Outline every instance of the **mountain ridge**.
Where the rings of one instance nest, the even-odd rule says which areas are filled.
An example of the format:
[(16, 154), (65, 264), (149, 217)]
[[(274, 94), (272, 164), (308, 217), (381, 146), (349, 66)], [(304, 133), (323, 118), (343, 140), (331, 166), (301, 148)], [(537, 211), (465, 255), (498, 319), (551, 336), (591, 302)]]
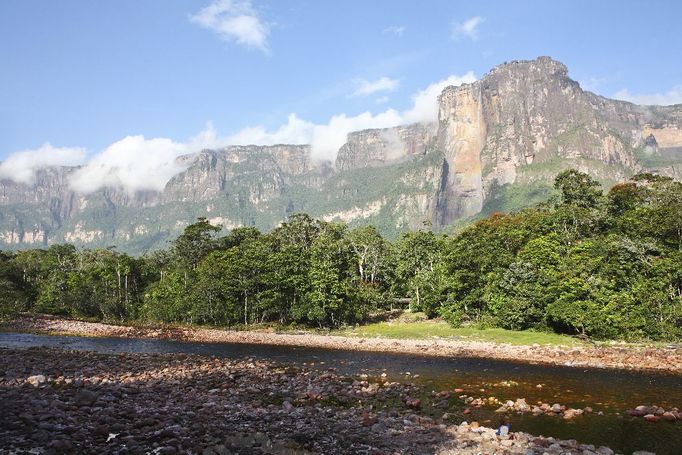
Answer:
[(438, 229), (482, 213), (503, 191), (527, 192), (532, 188), (538, 198), (549, 191), (552, 177), (569, 166), (587, 172), (607, 185), (622, 181), (639, 172), (652, 171), (678, 179), (682, 178), (682, 106), (643, 106), (606, 98), (584, 90), (568, 76), (567, 66), (546, 56), (533, 60), (515, 61), (498, 65), (474, 83), (445, 87), (438, 99), (438, 122), (350, 132), (334, 163), (312, 160), (310, 145), (234, 145), (215, 150), (204, 150), (177, 158), (183, 169), (172, 177), (161, 192), (141, 191), (131, 194), (119, 188), (105, 188), (90, 194), (79, 194), (70, 187), (69, 178), (79, 167), (57, 167), (37, 169), (33, 186), (0, 179), (0, 248), (38, 247), (65, 241), (88, 246), (118, 246), (122, 251), (139, 252), (160, 246), (177, 235), (199, 215), (230, 229), (239, 226), (254, 226), (265, 230), (273, 227), (288, 215), (301, 210), (328, 221), (339, 220), (355, 225), (373, 223), (390, 236), (403, 230), (420, 228), (426, 220)]

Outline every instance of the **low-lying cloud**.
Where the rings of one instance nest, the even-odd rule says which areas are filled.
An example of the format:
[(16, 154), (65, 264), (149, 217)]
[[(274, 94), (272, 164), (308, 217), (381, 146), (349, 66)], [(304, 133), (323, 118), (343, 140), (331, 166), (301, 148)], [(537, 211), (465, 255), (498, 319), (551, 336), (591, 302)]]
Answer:
[(474, 73), (470, 71), (461, 76), (454, 75), (430, 85), (424, 89), (418, 91), (412, 97), (412, 108), (402, 111), (390, 108), (377, 114), (367, 111), (354, 116), (339, 114), (332, 116), (326, 124), (316, 124), (301, 119), (295, 114), (289, 114), (287, 123), (270, 132), (261, 126), (249, 127), (243, 129), (222, 141), (217, 142), (236, 144), (247, 144), (270, 145), (278, 143), (311, 144), (311, 152), (314, 159), (323, 160), (334, 160), (339, 149), (346, 141), (347, 134), (353, 131), (375, 128), (386, 128), (418, 122), (429, 123), (437, 121), (438, 113), (438, 107), (437, 98), (446, 86), (470, 83), (476, 80)]
[(177, 161), (178, 156), (189, 151), (185, 144), (177, 143), (165, 138), (146, 139), (139, 136), (129, 136), (109, 146), (91, 159), (88, 163), (73, 174), (70, 182), (73, 189), (82, 193), (90, 193), (102, 187), (115, 187), (124, 188), (131, 193), (142, 190), (154, 190), (161, 191), (172, 176), (184, 169)]
[(386, 128), (418, 122), (432, 123), (437, 121), (438, 111), (437, 97), (446, 86), (474, 82), (475, 77), (472, 71), (460, 76), (452, 76), (432, 84), (412, 96), (411, 108), (401, 111), (391, 108), (375, 114), (369, 111), (356, 115), (338, 114), (333, 116), (325, 123), (317, 124), (303, 119), (294, 113), (289, 114), (285, 123), (271, 130), (259, 125), (244, 128), (230, 135), (221, 136), (210, 122), (203, 131), (183, 142), (179, 142), (166, 138), (146, 138), (141, 135), (128, 136), (110, 145), (87, 159), (85, 150), (78, 148), (56, 148), (47, 143), (36, 150), (24, 150), (10, 155), (7, 160), (0, 164), (0, 178), (8, 178), (20, 183), (31, 184), (34, 180), (35, 170), (54, 165), (83, 166), (72, 174), (70, 182), (72, 188), (81, 193), (90, 193), (105, 187), (116, 187), (132, 193), (143, 190), (162, 191), (168, 181), (186, 167), (177, 158), (182, 155), (194, 153), (210, 148), (219, 148), (229, 145), (311, 144), (312, 158), (316, 160), (334, 160), (339, 149), (346, 141), (349, 132), (374, 128)]
[(86, 158), (86, 152), (84, 148), (61, 147), (53, 147), (50, 143), (46, 143), (36, 149), (32, 150), (24, 150), (13, 153), (4, 161), (0, 163), (0, 179), (10, 179), (19, 183), (30, 184), (34, 183), (36, 170), (52, 166), (75, 166), (84, 163)]

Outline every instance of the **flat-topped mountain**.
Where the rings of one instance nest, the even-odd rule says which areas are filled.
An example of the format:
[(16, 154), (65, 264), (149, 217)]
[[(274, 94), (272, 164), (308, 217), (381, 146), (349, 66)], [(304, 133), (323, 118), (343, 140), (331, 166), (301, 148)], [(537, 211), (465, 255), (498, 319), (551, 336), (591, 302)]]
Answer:
[(608, 186), (641, 171), (650, 171), (682, 179), (682, 106), (642, 106), (605, 98), (583, 90), (576, 81), (569, 78), (566, 66), (545, 56), (532, 61), (517, 61), (499, 65), (475, 83), (446, 87), (438, 99), (438, 122), (352, 132), (339, 150), (335, 163), (313, 161), (308, 145), (232, 146), (217, 150), (205, 150), (178, 158), (182, 170), (170, 179), (161, 192), (146, 191), (130, 194), (118, 188), (108, 188), (84, 195), (72, 190), (69, 179), (78, 167), (52, 167), (38, 170), (32, 186), (0, 179), (0, 248), (38, 247), (65, 241), (91, 246), (117, 246), (123, 251), (137, 252), (161, 246), (201, 215), (228, 228), (247, 225), (269, 230), (291, 213), (303, 211), (326, 220), (339, 220), (355, 225), (372, 223), (389, 235), (422, 226), (428, 220), (436, 229), (489, 211), (516, 209), (544, 198), (551, 193), (551, 181), (558, 172), (571, 167), (589, 173)]

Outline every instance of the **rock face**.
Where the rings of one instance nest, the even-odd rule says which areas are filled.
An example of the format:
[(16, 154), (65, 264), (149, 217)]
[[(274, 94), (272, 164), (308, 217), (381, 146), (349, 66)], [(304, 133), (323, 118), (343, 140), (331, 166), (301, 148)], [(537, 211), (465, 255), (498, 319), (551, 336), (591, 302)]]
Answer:
[(289, 214), (302, 210), (328, 221), (343, 221), (353, 225), (373, 223), (390, 236), (430, 221), (436, 229), (481, 213), (516, 209), (548, 197), (555, 174), (570, 167), (587, 172), (608, 186), (646, 170), (682, 180), (682, 106), (641, 106), (609, 99), (582, 90), (578, 83), (569, 78), (566, 66), (546, 56), (530, 61), (503, 63), (472, 84), (446, 87), (438, 99), (438, 121), (434, 124), (418, 124), (352, 132), (338, 152), (336, 163), (313, 162), (308, 145), (232, 146), (217, 150), (207, 150), (178, 158), (184, 169), (170, 180), (163, 191), (130, 193), (112, 187), (85, 195), (76, 193), (69, 187), (69, 176), (78, 168), (58, 167), (37, 170), (34, 185), (17, 184), (9, 180), (0, 180), (0, 248), (38, 247), (64, 241), (90, 246), (118, 246), (122, 251), (139, 252), (164, 245), (199, 215), (225, 227), (252, 226), (269, 230)]
[(314, 166), (310, 159), (310, 147), (306, 145), (278, 145), (267, 147), (253, 146), (232, 146), (218, 151), (206, 150), (196, 155), (180, 158), (188, 163), (187, 169), (173, 177), (166, 186), (161, 198), (161, 202), (187, 201), (198, 202), (212, 199), (233, 189), (242, 194), (252, 203), (257, 205), (280, 195), (287, 184), (291, 183), (292, 178), (320, 171), (320, 166)]
[(480, 83), (476, 83), (453, 90), (446, 89), (439, 98), (439, 127), (437, 139), (437, 148), (444, 151), (445, 156), (443, 166), (436, 210), (434, 214), (436, 225), (442, 226), (455, 219), (475, 214), (481, 211), (484, 198), (482, 176), (482, 164), (481, 153), (485, 145), (487, 130), (486, 120), (484, 116)]
[[(39, 247), (62, 241), (85, 245), (117, 245), (123, 250), (131, 250), (130, 243), (137, 238), (157, 242), (172, 237), (198, 216), (203, 216), (228, 228), (255, 224), (251, 211), (267, 210), (267, 203), (282, 196), (285, 191), (294, 184), (304, 188), (316, 188), (329, 171), (330, 164), (311, 162), (309, 146), (291, 145), (269, 146), (234, 146), (219, 150), (205, 150), (199, 153), (178, 158), (185, 169), (170, 180), (162, 192), (144, 191), (131, 194), (121, 189), (107, 188), (87, 195), (75, 193), (69, 185), (69, 177), (78, 167), (57, 167), (38, 170), (33, 186), (0, 179), (0, 245), (20, 247)], [(283, 211), (276, 214), (280, 218), (284, 215)]]
[(578, 83), (568, 77), (565, 65), (548, 57), (541, 57), (536, 60), (514, 62), (500, 65), (475, 83), (445, 89), (439, 99), (439, 125), (436, 146), (445, 153), (445, 158), (441, 189), (434, 221), (442, 226), (462, 217), (478, 213), (492, 188), (531, 178), (526, 171), (545, 166), (555, 173), (568, 167), (575, 167), (593, 174), (602, 180), (613, 181), (622, 180), (644, 168), (646, 163), (638, 161), (637, 151), (644, 152), (648, 140), (659, 144), (653, 153), (660, 155), (660, 148), (673, 149), (682, 146), (682, 107), (644, 107), (625, 102), (607, 99), (582, 90)]
[(429, 149), (435, 136), (436, 125), (415, 123), (411, 125), (380, 129), (372, 129), (349, 133), (347, 141), (339, 150), (335, 164), (337, 170), (347, 170), (368, 167), (377, 167), (418, 156), (426, 154)]

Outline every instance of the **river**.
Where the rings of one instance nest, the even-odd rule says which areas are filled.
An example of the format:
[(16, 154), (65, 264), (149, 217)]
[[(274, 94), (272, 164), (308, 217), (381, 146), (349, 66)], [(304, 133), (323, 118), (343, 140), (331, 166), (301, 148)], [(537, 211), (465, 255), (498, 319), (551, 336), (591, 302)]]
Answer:
[(375, 376), (386, 373), (389, 379), (400, 382), (412, 382), (424, 386), (424, 411), (439, 418), (446, 411), (452, 416), (450, 422), (478, 420), (482, 425), (495, 426), (497, 419), (493, 406), (472, 410), (472, 414), (464, 415), (465, 403), (453, 396), (445, 408), (436, 406), (430, 392), (463, 388), (470, 396), (483, 397), (494, 396), (502, 400), (524, 398), (532, 405), (539, 400), (578, 408), (593, 407), (594, 413), (567, 420), (555, 416), (511, 415), (512, 430), (565, 439), (575, 439), (582, 443), (609, 446), (617, 452), (629, 454), (637, 450), (646, 450), (662, 455), (682, 455), (682, 423), (659, 422), (653, 423), (626, 415), (625, 411), (640, 404), (661, 406), (665, 408), (682, 407), (682, 376), (568, 367), (554, 367), (480, 359), (427, 357), (408, 355), (279, 346), (240, 344), (213, 344), (156, 340), (54, 336), (0, 332), (0, 346), (14, 348), (47, 347), (115, 353), (181, 353), (235, 358), (240, 357), (253, 357), (316, 368), (336, 368), (342, 373)]

